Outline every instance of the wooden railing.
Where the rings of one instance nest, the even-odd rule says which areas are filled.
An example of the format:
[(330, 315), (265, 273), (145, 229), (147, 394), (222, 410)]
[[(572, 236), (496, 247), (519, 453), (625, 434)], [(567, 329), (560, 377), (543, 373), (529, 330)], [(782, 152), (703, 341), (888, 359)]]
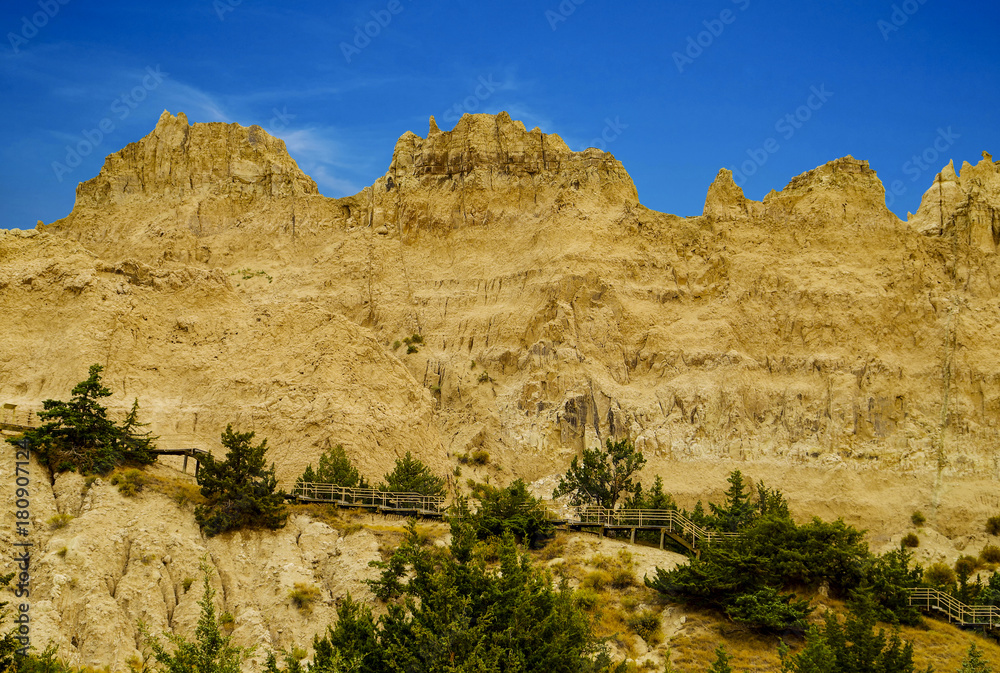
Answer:
[(6, 403), (0, 407), (0, 429), (10, 431), (21, 432), (39, 427), (43, 423), (38, 416), (38, 412), (43, 410), (42, 407), (26, 407), (22, 405), (17, 405)]
[(438, 496), (428, 496), (417, 493), (397, 493), (372, 489), (349, 488), (326, 483), (308, 482), (298, 482), (284, 485), (287, 492), (298, 500), (316, 502), (325, 502), (346, 507), (359, 507), (370, 508), (391, 512), (412, 512), (432, 516), (441, 516), (446, 513), (445, 498)]
[(991, 605), (981, 606), (972, 606), (964, 604), (953, 596), (935, 589), (921, 587), (909, 589), (909, 604), (929, 610), (937, 610), (948, 616), (949, 620), (964, 626), (985, 626), (992, 628), (1000, 626), (1000, 608)]

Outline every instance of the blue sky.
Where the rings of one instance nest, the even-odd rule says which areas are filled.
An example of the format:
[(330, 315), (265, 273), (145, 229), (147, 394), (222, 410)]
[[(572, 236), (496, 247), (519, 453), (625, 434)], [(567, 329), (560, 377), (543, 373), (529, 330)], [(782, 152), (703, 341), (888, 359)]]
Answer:
[(292, 155), (327, 196), (347, 196), (374, 182), (388, 167), (395, 140), (408, 129), (425, 136), (430, 114), (448, 131), (462, 111), (495, 113), (505, 109), (528, 126), (559, 134), (574, 150), (599, 145), (621, 160), (635, 181), (642, 202), (653, 209), (683, 215), (700, 214), (707, 189), (720, 167), (732, 167), (749, 197), (759, 199), (804, 171), (846, 154), (869, 160), (887, 187), (896, 186), (890, 208), (905, 218), (947, 160), (978, 162), (984, 149), (1000, 157), (1000, 4), (991, 1), (875, 0), (812, 3), (788, 0), (643, 1), (626, 4), (601, 0), (511, 0), (501, 3), (413, 0), (342, 2), (254, 0), (176, 0), (170, 3), (68, 0), (5, 0), (0, 11), (0, 111), (0, 228), (27, 228), (65, 216), (72, 209), (76, 184), (97, 175), (105, 156), (149, 133), (162, 111), (185, 112), (192, 122), (225, 121), (260, 125), (285, 140)]

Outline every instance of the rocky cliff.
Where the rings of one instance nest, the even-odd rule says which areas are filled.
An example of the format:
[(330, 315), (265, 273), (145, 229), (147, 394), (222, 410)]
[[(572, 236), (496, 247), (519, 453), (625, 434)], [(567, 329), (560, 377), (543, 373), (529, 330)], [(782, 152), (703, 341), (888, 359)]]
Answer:
[[(709, 188), (702, 216), (684, 218), (645, 209), (620, 161), (601, 151), (571, 152), (561, 140), (500, 115), (466, 115), (451, 132), (431, 124), (426, 138), (409, 132), (400, 137), (385, 176), (353, 197), (323, 198), (277, 140), (255, 127), (196, 123), (166, 113), (149, 136), (109, 157), (99, 176), (80, 185), (72, 214), (32, 234), (0, 236), (0, 296), (9, 314), (0, 340), (0, 399), (24, 406), (64, 395), (94, 361), (104, 364), (119, 410), (137, 396), (161, 441), (218, 448), (218, 434), (228, 421), (269, 438), (281, 479), (292, 479), (327, 446), (341, 442), (366, 474), (377, 479), (407, 449), (449, 474), (458, 455), (475, 448), (488, 451), (491, 463), (473, 474), (528, 478), (544, 493), (574, 454), (607, 438), (631, 437), (650, 459), (643, 479), (660, 473), (683, 503), (710, 496), (734, 465), (783, 488), (803, 514), (844, 515), (876, 530), (891, 530), (918, 508), (949, 534), (967, 534), (997, 508), (1000, 327), (997, 311), (1000, 166), (989, 157), (957, 174), (950, 165), (935, 179), (917, 214), (904, 223), (887, 210), (883, 185), (867, 163), (847, 156), (803, 174), (759, 202), (748, 200), (724, 169)], [(190, 531), (192, 558), (207, 544)], [(424, 338), (415, 350), (401, 344), (414, 333)]]

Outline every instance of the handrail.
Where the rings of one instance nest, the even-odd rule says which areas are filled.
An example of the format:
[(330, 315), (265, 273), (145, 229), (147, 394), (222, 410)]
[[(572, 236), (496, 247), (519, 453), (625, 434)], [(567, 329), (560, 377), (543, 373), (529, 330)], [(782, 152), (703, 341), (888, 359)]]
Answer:
[(936, 609), (948, 615), (949, 619), (957, 622), (962, 625), (986, 626), (993, 628), (1000, 625), (1000, 608), (990, 605), (969, 606), (951, 595), (936, 589), (920, 587), (906, 589), (909, 593), (909, 604), (928, 609)]
[(296, 481), (287, 491), (292, 496), (304, 500), (336, 503), (347, 506), (377, 507), (381, 509), (403, 511), (417, 511), (434, 514), (443, 514), (447, 508), (444, 506), (445, 496), (431, 496), (410, 492), (393, 492), (370, 489), (350, 488), (328, 483)]
[(690, 540), (692, 545), (696, 546), (701, 542), (709, 543), (718, 539), (738, 536), (739, 533), (714, 531), (700, 526), (676, 510), (628, 509), (619, 509), (615, 510), (596, 506), (582, 506), (577, 508), (577, 519), (567, 521), (576, 525), (596, 525), (604, 527), (664, 529), (670, 532), (679, 534), (686, 540)]

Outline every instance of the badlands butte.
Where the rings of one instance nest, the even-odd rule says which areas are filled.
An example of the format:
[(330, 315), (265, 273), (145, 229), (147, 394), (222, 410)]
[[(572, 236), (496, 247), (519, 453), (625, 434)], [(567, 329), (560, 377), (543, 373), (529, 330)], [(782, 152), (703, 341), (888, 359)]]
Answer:
[[(886, 208), (885, 189), (867, 162), (846, 157), (807, 172), (758, 202), (747, 199), (726, 169), (709, 185), (703, 215), (685, 218), (645, 209), (623, 164), (597, 148), (575, 153), (557, 136), (528, 129), (507, 115), (465, 115), (449, 133), (431, 123), (426, 138), (408, 131), (399, 139), (385, 176), (353, 197), (327, 199), (289, 155), (283, 142), (256, 126), (193, 123), (165, 111), (151, 134), (108, 157), (99, 175), (79, 185), (71, 214), (33, 231), (0, 233), (0, 402), (37, 409), (45, 398), (65, 399), (93, 362), (103, 364), (117, 414), (136, 398), (161, 447), (197, 446), (220, 453), (219, 434), (228, 422), (267, 438), (280, 480), (291, 481), (326, 448), (341, 443), (363, 473), (377, 480), (407, 450), (448, 476), (466, 451), (487, 450), (491, 463), (464, 473), (500, 483), (522, 476), (546, 497), (574, 455), (607, 439), (631, 438), (648, 459), (642, 477), (647, 486), (658, 473), (682, 506), (719, 497), (732, 468), (784, 490), (797, 516), (839, 517), (868, 529), (873, 548), (892, 546), (918, 508), (929, 518), (923, 559), (953, 561), (962, 548), (983, 545), (983, 520), (1000, 509), (996, 488), (1000, 470), (1000, 161), (944, 168), (930, 186), (917, 213), (902, 221)], [(379, 543), (368, 530), (340, 538), (328, 524), (296, 515), (284, 531), (202, 538), (190, 512), (155, 492), (128, 500), (103, 481), (87, 489), (76, 474), (54, 479), (33, 464), (34, 515), (40, 523), (58, 511), (77, 517), (57, 532), (37, 526), (33, 642), (54, 641), (74, 663), (119, 666), (136, 651), (135, 621), (186, 633), (198, 617), (197, 595), (177, 588), (208, 553), (241, 642), (277, 647), (307, 642), (333, 618), (335, 597), (361, 594)], [(307, 618), (288, 605), (287, 592), (296, 581), (322, 585), (329, 599)], [(13, 450), (4, 445), (0, 491), (11, 509)], [(165, 459), (157, 473), (176, 477), (179, 460)], [(424, 339), (415, 353), (400, 342), (416, 333)]]

